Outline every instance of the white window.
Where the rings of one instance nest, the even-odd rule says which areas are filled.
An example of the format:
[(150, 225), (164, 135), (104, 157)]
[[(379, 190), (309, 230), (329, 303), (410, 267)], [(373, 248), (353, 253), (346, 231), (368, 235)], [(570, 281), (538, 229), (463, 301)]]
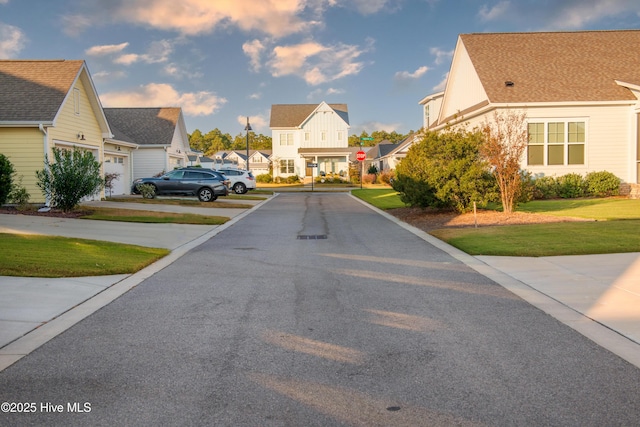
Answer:
[(342, 131), (338, 131), (337, 135), (337, 139), (338, 141), (342, 141), (343, 139), (343, 133)]
[(280, 173), (294, 173), (294, 160), (292, 159), (281, 159), (280, 162)]
[(310, 132), (305, 132), (304, 137), (305, 142), (309, 142), (310, 140)]
[(321, 134), (321, 141), (326, 141), (326, 133), (327, 135), (326, 131), (322, 131)]
[(585, 121), (572, 120), (560, 120), (554, 119), (548, 121), (532, 122), (528, 123), (528, 132), (527, 165), (533, 166), (538, 165), (558, 166), (573, 165), (585, 165), (586, 125)]
[(289, 145), (293, 145), (293, 134), (291, 133), (282, 133), (284, 134), (280, 134), (280, 145), (282, 146)]

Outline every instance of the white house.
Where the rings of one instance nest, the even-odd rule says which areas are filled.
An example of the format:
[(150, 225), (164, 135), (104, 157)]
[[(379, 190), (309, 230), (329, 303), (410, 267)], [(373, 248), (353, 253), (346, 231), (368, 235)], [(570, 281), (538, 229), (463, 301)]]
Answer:
[(113, 145), (122, 145), (128, 141), (138, 144), (138, 148), (132, 152), (133, 174), (132, 180), (139, 178), (149, 177), (181, 167), (187, 166), (189, 162), (188, 156), (190, 152), (188, 136), (181, 108), (177, 107), (161, 107), (157, 108), (103, 108), (114, 135)]
[(534, 174), (556, 176), (605, 170), (613, 173), (627, 183), (638, 183), (640, 175), (640, 56), (636, 53), (640, 42), (640, 30), (604, 31), (462, 34), (458, 39), (444, 92), (428, 96), (420, 102), (424, 110), (426, 128), (438, 130), (455, 123), (465, 123), (472, 128), (492, 119), (495, 111), (526, 112), (529, 135), (528, 149), (522, 160), (522, 167)]
[[(351, 151), (348, 146), (348, 137), (349, 127), (348, 110), (346, 104), (328, 104), (323, 102), (319, 104), (280, 104), (272, 105), (270, 121), (270, 126), (272, 133), (272, 151), (273, 177), (279, 177), (298, 176), (307, 180), (321, 173), (328, 174), (332, 173), (340, 175), (347, 179), (349, 171), (349, 158)], [(308, 166), (316, 163), (317, 168)]]

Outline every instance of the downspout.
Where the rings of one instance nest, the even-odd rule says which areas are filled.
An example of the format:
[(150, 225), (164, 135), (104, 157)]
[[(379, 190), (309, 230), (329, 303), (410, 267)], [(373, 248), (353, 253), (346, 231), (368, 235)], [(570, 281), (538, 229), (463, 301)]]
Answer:
[[(48, 133), (43, 124), (39, 124), (39, 128), (43, 135), (43, 144), (45, 163), (44, 169), (47, 174), (49, 173), (48, 154), (49, 154)], [(39, 212), (46, 212), (50, 210), (50, 204), (51, 202), (49, 194), (45, 194), (45, 207), (39, 209)]]

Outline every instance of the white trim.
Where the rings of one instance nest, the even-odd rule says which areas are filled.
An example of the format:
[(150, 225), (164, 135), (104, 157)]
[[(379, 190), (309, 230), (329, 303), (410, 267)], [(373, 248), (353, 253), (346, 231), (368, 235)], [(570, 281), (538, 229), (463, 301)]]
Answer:
[(53, 141), (54, 146), (65, 146), (69, 147), (70, 146), (76, 148), (81, 148), (91, 150), (95, 150), (99, 152), (101, 147), (99, 146), (90, 145), (84, 144), (80, 144), (66, 141), (54, 140)]

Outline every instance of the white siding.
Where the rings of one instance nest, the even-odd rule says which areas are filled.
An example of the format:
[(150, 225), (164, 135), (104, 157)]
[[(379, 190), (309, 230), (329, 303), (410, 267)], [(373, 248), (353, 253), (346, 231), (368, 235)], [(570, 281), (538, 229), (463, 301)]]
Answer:
[(162, 148), (145, 148), (141, 147), (137, 150), (133, 151), (133, 179), (151, 177), (156, 175), (161, 172), (167, 172), (168, 165), (166, 151)]
[[(635, 133), (630, 127), (633, 123), (630, 119), (631, 107), (627, 105), (595, 105), (591, 106), (563, 106), (529, 107), (521, 111), (527, 112), (527, 122), (564, 120), (586, 121), (585, 165), (547, 166), (527, 166), (525, 157), (522, 161), (522, 168), (527, 170), (534, 174), (540, 174), (550, 176), (559, 176), (571, 173), (578, 173), (583, 175), (589, 172), (602, 171), (611, 172), (626, 182), (635, 182), (635, 171), (629, 161), (629, 147), (635, 145), (635, 140), (630, 140), (630, 135)], [(470, 129), (480, 125), (487, 120), (493, 120), (493, 110), (485, 116), (474, 117), (467, 122)]]
[(451, 69), (449, 74), (440, 115), (441, 120), (450, 117), (470, 107), (487, 100), (487, 96), (473, 65), (464, 46), (459, 39), (454, 56)]
[[(348, 129), (346, 124), (334, 110), (330, 109), (316, 111), (308, 121), (304, 123), (301, 130), (299, 131), (302, 148), (346, 148), (348, 145)], [(308, 132), (310, 136), (309, 141), (304, 140), (304, 132)], [(342, 140), (338, 140), (339, 132), (342, 136)]]

